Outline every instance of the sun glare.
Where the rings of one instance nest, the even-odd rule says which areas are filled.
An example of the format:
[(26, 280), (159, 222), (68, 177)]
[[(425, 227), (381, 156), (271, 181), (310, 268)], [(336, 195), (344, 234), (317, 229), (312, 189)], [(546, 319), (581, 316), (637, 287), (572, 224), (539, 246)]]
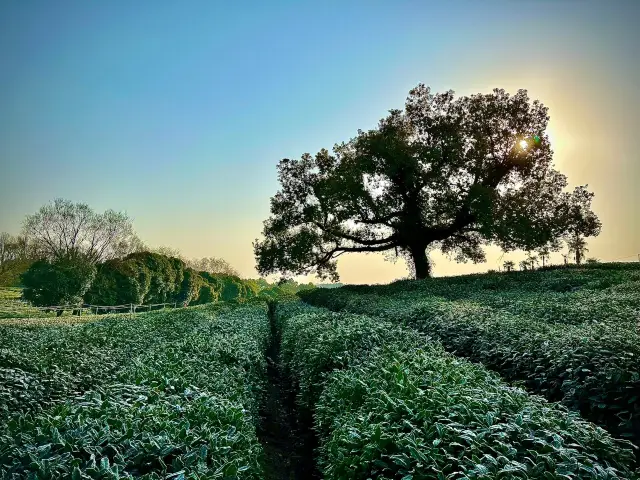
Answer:
[(528, 142), (525, 140), (521, 140), (519, 143), (519, 144), (522, 149), (526, 149), (528, 146)]

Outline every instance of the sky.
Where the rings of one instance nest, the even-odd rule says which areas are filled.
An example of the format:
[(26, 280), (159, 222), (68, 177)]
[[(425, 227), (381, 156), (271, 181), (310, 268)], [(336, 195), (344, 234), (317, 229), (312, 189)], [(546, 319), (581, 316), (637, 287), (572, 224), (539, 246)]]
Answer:
[[(640, 259), (639, 191), (640, 73), (640, 2), (572, 0), (504, 1), (309, 1), (231, 2), (201, 1), (107, 2), (6, 0), (0, 3), (0, 230), (18, 234), (24, 217), (57, 197), (88, 204), (97, 211), (111, 209), (128, 212), (138, 233), (148, 245), (177, 247), (187, 257), (215, 256), (224, 258), (246, 277), (257, 277), (252, 242), (261, 237), (262, 223), (269, 215), (269, 198), (279, 190), (276, 167), (281, 158), (296, 158), (353, 138), (359, 129), (373, 128), (390, 109), (403, 107), (409, 89), (422, 82), (437, 92), (452, 89), (459, 95), (486, 93), (501, 87), (514, 94), (520, 87), (550, 108), (549, 132), (557, 168), (568, 176), (570, 187), (585, 184), (596, 194), (593, 207), (604, 225), (599, 237), (589, 240), (589, 255), (605, 261)], [(385, 283), (409, 275), (404, 262), (389, 263), (379, 254), (341, 256), (337, 267), (343, 283)], [(486, 264), (458, 264), (438, 254), (432, 255), (436, 277), (496, 269), (505, 259), (520, 260), (525, 255), (489, 249)]]

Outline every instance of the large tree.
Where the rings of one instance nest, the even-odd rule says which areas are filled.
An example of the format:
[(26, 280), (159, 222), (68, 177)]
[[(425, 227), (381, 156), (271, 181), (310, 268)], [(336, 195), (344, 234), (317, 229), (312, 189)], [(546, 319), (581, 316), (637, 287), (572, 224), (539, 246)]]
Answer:
[(538, 101), (530, 101), (524, 89), (512, 96), (497, 88), (491, 93), (455, 98), (452, 92), (433, 94), (428, 87), (420, 85), (410, 91), (404, 110), (392, 110), (373, 131), (360, 131), (351, 141), (334, 146), (333, 153), (323, 149), (314, 156), (307, 153), (297, 160), (283, 159), (278, 166), (281, 189), (271, 200), (271, 216), (265, 222), (262, 240), (255, 240), (254, 249), (260, 273), (316, 274), (322, 278), (337, 280), (336, 257), (348, 252), (381, 252), (393, 249), (408, 258), (417, 279), (429, 276), (431, 267), (426, 252), (437, 248), (459, 261), (485, 261), (483, 245), (496, 244), (506, 251), (517, 249), (533, 250), (566, 233), (572, 194), (564, 191), (567, 178), (552, 167), (552, 151), (545, 133), (549, 118), (547, 109)]
[(96, 213), (88, 205), (57, 198), (51, 203), (42, 207), (35, 214), (27, 216), (24, 223), (24, 235), (37, 245), (41, 257), (54, 260), (81, 255), (85, 260), (96, 263), (124, 256), (140, 249), (141, 243), (134, 232), (131, 220), (125, 213), (108, 210), (103, 213)]

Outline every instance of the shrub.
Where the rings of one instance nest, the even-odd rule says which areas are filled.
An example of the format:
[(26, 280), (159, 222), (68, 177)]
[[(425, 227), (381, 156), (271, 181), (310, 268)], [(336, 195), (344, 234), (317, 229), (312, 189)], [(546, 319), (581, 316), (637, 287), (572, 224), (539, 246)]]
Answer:
[(195, 297), (199, 289), (199, 281), (194, 271), (188, 269), (182, 260), (177, 259), (150, 252), (137, 252), (120, 259), (111, 260), (99, 265), (96, 278), (86, 296), (86, 300), (90, 303), (100, 305), (147, 304), (173, 302), (189, 302)]
[[(23, 298), (38, 306), (69, 305), (77, 305), (81, 303), (84, 295), (96, 274), (95, 266), (81, 257), (69, 257), (51, 262), (44, 260), (36, 261), (22, 276), (22, 282), (24, 286)], [(65, 309), (57, 309), (58, 315), (62, 314)]]

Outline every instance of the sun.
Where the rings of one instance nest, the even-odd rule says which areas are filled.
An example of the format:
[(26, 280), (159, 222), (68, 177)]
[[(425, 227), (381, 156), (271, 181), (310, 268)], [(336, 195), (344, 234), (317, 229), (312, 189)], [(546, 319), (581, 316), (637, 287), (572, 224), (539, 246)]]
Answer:
[(528, 142), (525, 140), (521, 140), (519, 143), (520, 147), (524, 150), (528, 147)]

